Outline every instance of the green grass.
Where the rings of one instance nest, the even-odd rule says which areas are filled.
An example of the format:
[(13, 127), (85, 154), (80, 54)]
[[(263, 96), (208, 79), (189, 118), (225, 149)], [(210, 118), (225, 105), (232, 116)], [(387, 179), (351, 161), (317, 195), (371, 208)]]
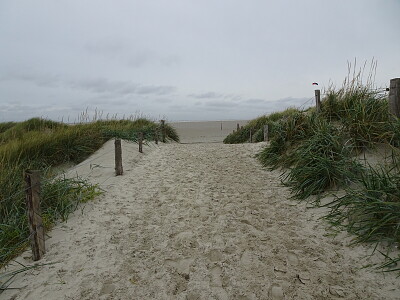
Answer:
[[(354, 243), (367, 243), (398, 245), (400, 241), (400, 155), (400, 120), (390, 115), (388, 109), (388, 100), (385, 94), (378, 93), (370, 83), (362, 84), (359, 73), (352, 80), (346, 79), (344, 85), (339, 90), (330, 86), (322, 100), (320, 113), (313, 110), (284, 112), (280, 114), (261, 117), (250, 122), (247, 128), (257, 128), (266, 123), (271, 126), (270, 143), (258, 154), (258, 158), (263, 166), (272, 169), (282, 168), (283, 183), (290, 187), (293, 197), (302, 200), (312, 201), (319, 206), (319, 198), (338, 189), (344, 189), (346, 194), (341, 197), (336, 197), (334, 201), (328, 205), (328, 212), (326, 218), (334, 227), (347, 230), (355, 236)], [(357, 157), (365, 151), (373, 151), (381, 146), (393, 149), (392, 162), (378, 168), (362, 167)], [(247, 142), (247, 132), (236, 132), (227, 137), (225, 142)], [(387, 254), (383, 254), (387, 261), (381, 267), (390, 267), (395, 270), (400, 270), (395, 264), (400, 262), (400, 258), (390, 258)], [(262, 132), (256, 131), (256, 140), (259, 141)]]
[(321, 118), (313, 127), (309, 138), (303, 141), (299, 147), (294, 152), (292, 157), (293, 167), (289, 169), (285, 179), (286, 184), (290, 186), (294, 196), (299, 199), (305, 199), (313, 195), (317, 195), (322, 193), (328, 189), (340, 187), (347, 183), (355, 181), (362, 170), (361, 164), (356, 161), (352, 156), (353, 147), (346, 140), (336, 127)]
[(331, 223), (342, 227), (356, 235), (355, 242), (389, 242), (389, 244), (400, 243), (400, 174), (398, 169), (389, 170), (383, 167), (374, 168), (370, 166), (367, 171), (361, 175), (360, 181), (361, 185), (357, 188), (349, 188), (344, 196), (340, 197), (336, 197), (330, 206), (331, 210), (326, 217)]
[[(98, 188), (81, 179), (56, 179), (53, 167), (66, 163), (79, 163), (96, 151), (108, 140), (114, 138), (121, 138), (135, 142), (139, 132), (143, 132), (145, 137), (149, 141), (154, 139), (156, 133), (160, 134), (161, 129), (159, 125), (149, 120), (142, 118), (134, 120), (101, 120), (73, 125), (68, 125), (38, 118), (34, 118), (20, 123), (0, 123), (0, 262), (0, 266), (6, 263), (26, 247), (29, 234), (26, 214), (23, 175), (25, 169), (39, 169), (42, 174), (42, 199), (41, 206), (44, 225), (48, 229), (58, 220), (66, 220), (69, 214), (74, 211), (79, 204), (94, 198), (99, 192)], [(168, 140), (180, 141), (174, 128), (167, 124), (165, 128)]]
[(225, 138), (223, 142), (227, 144), (234, 144), (248, 142), (250, 137), (250, 129), (253, 134), (253, 142), (262, 142), (264, 137), (263, 132), (263, 125), (269, 125), (269, 134), (270, 138), (274, 136), (274, 128), (277, 121), (287, 118), (291, 117), (292, 115), (296, 115), (299, 111), (294, 108), (289, 108), (282, 112), (276, 112), (269, 115), (265, 115), (258, 118), (250, 121), (247, 125), (235, 132), (230, 134)]
[(272, 123), (270, 145), (262, 150), (258, 157), (263, 166), (268, 167), (271, 169), (275, 169), (281, 167), (289, 167), (294, 163), (293, 158), (294, 152), (304, 139), (310, 136), (310, 131), (315, 118), (314, 113), (310, 116), (304, 113), (297, 111), (299, 112), (294, 112), (282, 119), (276, 122)]

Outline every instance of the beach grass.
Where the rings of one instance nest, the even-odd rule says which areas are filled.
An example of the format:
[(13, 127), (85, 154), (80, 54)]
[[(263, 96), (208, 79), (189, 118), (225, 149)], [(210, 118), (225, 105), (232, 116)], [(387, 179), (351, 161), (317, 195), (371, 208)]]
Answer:
[[(321, 102), (321, 111), (317, 113), (315, 109), (304, 111), (295, 110), (259, 117), (248, 124), (268, 124), (272, 127), (269, 144), (258, 154), (258, 158), (263, 166), (272, 169), (282, 169), (282, 182), (292, 190), (293, 198), (310, 201), (318, 205), (321, 198), (340, 189), (345, 192), (344, 196), (334, 196), (335, 200), (326, 205), (329, 209), (325, 217), (334, 227), (346, 230), (355, 235), (355, 243), (369, 242), (378, 245), (399, 245), (400, 241), (400, 171), (399, 157), (400, 148), (400, 120), (389, 113), (387, 95), (374, 87), (370, 80), (363, 84), (360, 71), (352, 77), (347, 77), (340, 88), (329, 86)], [(367, 151), (374, 151), (381, 146), (391, 149), (391, 154), (377, 167), (362, 164), (359, 157)], [(246, 142), (244, 133), (236, 132), (225, 139), (224, 143), (233, 143)], [(400, 257), (393, 258), (384, 253), (386, 261), (381, 265), (396, 270), (395, 264), (400, 261)]]
[(263, 125), (269, 125), (270, 131), (270, 137), (274, 137), (274, 129), (278, 121), (289, 117), (298, 113), (300, 111), (294, 108), (293, 108), (289, 108), (282, 112), (276, 112), (271, 114), (267, 116), (261, 116), (251, 121), (242, 128), (230, 134), (225, 138), (223, 142), (227, 144), (234, 144), (247, 142), (249, 141), (250, 131), (251, 130), (253, 134), (253, 142), (260, 142), (264, 140), (263, 129)]
[[(143, 132), (147, 141), (155, 140), (155, 133), (160, 134), (161, 130), (160, 125), (150, 120), (143, 118), (124, 120), (96, 120), (70, 125), (38, 118), (34, 118), (23, 122), (16, 122), (0, 123), (0, 265), (3, 265), (18, 254), (27, 246), (29, 235), (26, 212), (23, 176), (23, 172), (28, 169), (40, 170), (42, 175), (41, 206), (44, 225), (48, 230), (56, 222), (66, 220), (69, 214), (75, 210), (80, 203), (90, 200), (100, 193), (99, 188), (80, 178), (69, 179), (60, 177), (55, 171), (55, 167), (67, 163), (76, 164), (83, 161), (97, 150), (109, 139), (120, 138), (135, 142), (139, 132)], [(180, 141), (174, 128), (166, 123), (165, 130), (168, 140)]]

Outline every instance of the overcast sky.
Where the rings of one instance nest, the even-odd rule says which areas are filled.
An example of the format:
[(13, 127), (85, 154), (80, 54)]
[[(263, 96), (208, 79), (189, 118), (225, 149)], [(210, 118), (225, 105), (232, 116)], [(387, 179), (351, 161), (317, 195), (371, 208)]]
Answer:
[(375, 82), (378, 87), (387, 87), (391, 78), (400, 77), (400, 0), (275, 0), (75, 0), (0, 0), (0, 121), (21, 120), (36, 116), (73, 121), (84, 109), (103, 111), (104, 115), (117, 113), (121, 117), (139, 112), (153, 118), (165, 117), (170, 120), (212, 120), (247, 119), (291, 106), (300, 106), (313, 96), (315, 87), (311, 85), (315, 80), (321, 89), (328, 86), (330, 82), (340, 86), (347, 73), (347, 62), (357, 58), (359, 66), (373, 58), (378, 62)]

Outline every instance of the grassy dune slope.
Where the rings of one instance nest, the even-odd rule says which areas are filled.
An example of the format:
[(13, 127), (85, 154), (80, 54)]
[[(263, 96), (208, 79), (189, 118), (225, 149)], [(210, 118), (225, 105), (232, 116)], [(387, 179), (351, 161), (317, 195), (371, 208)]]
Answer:
[[(5, 263), (21, 251), (28, 243), (27, 239), (29, 235), (26, 216), (24, 187), (22, 175), (25, 169), (38, 169), (42, 171), (43, 178), (42, 191), (42, 214), (44, 225), (48, 228), (58, 220), (65, 220), (70, 212), (74, 211), (79, 203), (87, 201), (95, 197), (100, 192), (96, 187), (80, 179), (64, 179), (56, 178), (52, 171), (53, 167), (68, 162), (77, 163), (81, 162), (97, 150), (108, 140), (115, 137), (136, 141), (138, 131), (144, 132), (145, 138), (150, 141), (154, 139), (156, 130), (160, 130), (157, 124), (146, 119), (98, 121), (73, 125), (68, 125), (48, 120), (36, 118), (18, 123), (0, 123), (0, 261), (0, 265)], [(179, 141), (176, 131), (167, 124), (165, 129), (169, 140)]]
[[(378, 92), (369, 85), (363, 85), (358, 78), (346, 82), (340, 89), (330, 88), (322, 100), (322, 110), (318, 113), (313, 109), (302, 111), (291, 109), (284, 112), (261, 117), (249, 123), (247, 127), (226, 137), (224, 143), (238, 143), (247, 141), (249, 128), (262, 131), (262, 126), (267, 123), (270, 127), (270, 143), (259, 153), (258, 157), (263, 166), (273, 169), (282, 168), (282, 177), (284, 184), (290, 187), (294, 198), (308, 200), (319, 206), (322, 197), (339, 189), (345, 189), (345, 196), (334, 196), (334, 200), (327, 205), (330, 209), (325, 218), (335, 227), (347, 230), (356, 235), (355, 242), (374, 242), (382, 245), (397, 246), (400, 242), (400, 129), (400, 120), (389, 114), (387, 96)], [(382, 161), (376, 166), (372, 167), (367, 162), (361, 163), (359, 157), (368, 152), (374, 152), (379, 148), (385, 148), (387, 153), (378, 158)], [(395, 264), (400, 261), (400, 257), (392, 259), (387, 257), (387, 264), (396, 269)], [(256, 141), (262, 141), (262, 132), (256, 135)]]

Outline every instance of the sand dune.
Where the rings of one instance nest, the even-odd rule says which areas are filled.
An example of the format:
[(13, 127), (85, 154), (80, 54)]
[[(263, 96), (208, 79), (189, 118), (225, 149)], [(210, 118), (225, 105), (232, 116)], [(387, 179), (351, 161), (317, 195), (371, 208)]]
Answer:
[[(113, 177), (113, 154), (109, 152), (112, 146), (110, 142), (92, 158), (92, 168), (72, 172), (87, 173), (91, 181), (101, 183), (106, 192), (95, 201), (78, 210), (66, 223), (60, 224), (50, 233), (47, 242), (48, 251), (41, 263), (54, 263), (18, 276), (11, 286), (22, 289), (7, 291), (0, 295), (1, 299), (243, 299), (399, 299), (400, 282), (394, 273), (384, 275), (369, 269), (359, 269), (364, 265), (378, 261), (376, 256), (368, 257), (372, 249), (363, 246), (349, 247), (350, 238), (343, 235), (339, 238), (329, 237), (322, 221), (317, 219), (323, 214), (321, 210), (307, 209), (306, 204), (289, 200), (289, 190), (281, 186), (278, 172), (270, 172), (261, 168), (254, 156), (264, 144), (225, 145), (218, 143), (152, 145), (145, 148), (145, 154), (138, 155), (135, 145), (124, 144), (124, 176)], [(25, 264), (30, 264), (28, 251), (17, 259)], [(214, 132), (210, 142), (218, 135)], [(85, 161), (80, 168), (88, 165)]]

